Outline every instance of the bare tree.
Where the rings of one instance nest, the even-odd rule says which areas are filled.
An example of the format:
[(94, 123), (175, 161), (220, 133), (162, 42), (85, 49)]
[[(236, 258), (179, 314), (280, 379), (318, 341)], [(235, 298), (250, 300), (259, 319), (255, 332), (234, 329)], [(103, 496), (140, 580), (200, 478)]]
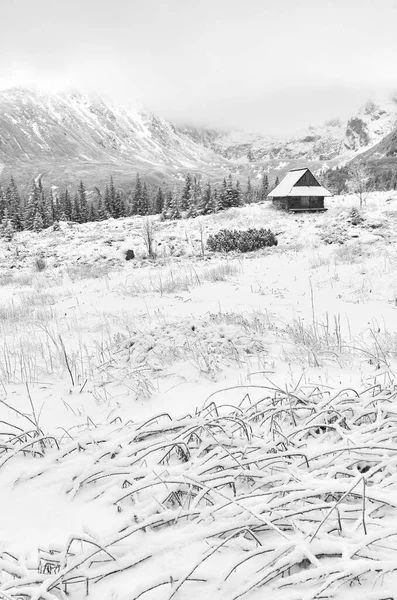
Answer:
[(150, 258), (156, 258), (156, 253), (154, 247), (155, 242), (155, 238), (156, 224), (153, 218), (145, 217), (143, 221), (142, 230), (142, 236)]
[(355, 194), (359, 199), (361, 208), (365, 202), (365, 205), (368, 196), (371, 190), (371, 173), (369, 169), (365, 164), (356, 162), (351, 165), (348, 172), (347, 188), (349, 192)]
[(204, 256), (205, 254), (205, 234), (204, 236), (205, 228), (202, 219), (200, 219), (199, 222), (200, 243), (201, 249), (201, 255)]

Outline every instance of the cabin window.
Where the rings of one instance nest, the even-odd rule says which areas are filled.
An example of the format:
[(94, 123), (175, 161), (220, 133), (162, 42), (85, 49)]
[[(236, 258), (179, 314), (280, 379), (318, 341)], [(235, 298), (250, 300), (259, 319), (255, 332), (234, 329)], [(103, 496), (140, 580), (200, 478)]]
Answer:
[(309, 197), (301, 197), (301, 205), (304, 207), (308, 207), (310, 206), (310, 202), (311, 198)]

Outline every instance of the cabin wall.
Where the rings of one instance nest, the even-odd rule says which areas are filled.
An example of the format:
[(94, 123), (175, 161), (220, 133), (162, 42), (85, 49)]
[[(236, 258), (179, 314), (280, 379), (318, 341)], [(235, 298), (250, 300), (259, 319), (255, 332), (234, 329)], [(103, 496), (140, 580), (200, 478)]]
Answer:
[(288, 198), (286, 197), (276, 197), (278, 198), (273, 198), (272, 203), (276, 208), (281, 209), (287, 210), (288, 208)]
[(288, 204), (287, 209), (305, 209), (310, 210), (320, 209), (324, 208), (324, 197), (308, 196), (300, 196), (302, 197), (296, 196), (298, 197), (288, 197)]
[(310, 171), (306, 171), (294, 186), (310, 186), (308, 187), (315, 186), (320, 186), (319, 182), (316, 179)]

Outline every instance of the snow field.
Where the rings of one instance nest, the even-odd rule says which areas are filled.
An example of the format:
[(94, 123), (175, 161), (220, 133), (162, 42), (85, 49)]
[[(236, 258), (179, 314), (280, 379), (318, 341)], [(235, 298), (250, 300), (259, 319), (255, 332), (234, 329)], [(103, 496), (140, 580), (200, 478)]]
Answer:
[[(259, 204), (200, 219), (206, 236), (224, 227), (268, 226), (278, 235), (279, 247), (243, 256), (202, 256), (198, 220), (156, 223), (157, 260), (146, 259), (140, 218), (61, 227), (61, 232), (45, 231), (37, 235), (19, 233), (11, 243), (0, 242), (0, 484), (2, 492), (0, 517), (1, 591), (5, 598), (85, 598), (124, 600), (176, 598), (260, 598), (266, 591), (277, 599), (342, 598), (386, 598), (395, 584), (395, 382), (397, 343), (397, 305), (396, 196), (378, 193), (363, 210), (364, 222), (356, 227), (349, 222), (349, 211), (358, 201), (351, 197), (331, 199), (329, 213), (294, 217)], [(123, 252), (132, 246), (138, 258), (126, 263)], [(37, 272), (37, 257), (45, 260), (45, 269)]]

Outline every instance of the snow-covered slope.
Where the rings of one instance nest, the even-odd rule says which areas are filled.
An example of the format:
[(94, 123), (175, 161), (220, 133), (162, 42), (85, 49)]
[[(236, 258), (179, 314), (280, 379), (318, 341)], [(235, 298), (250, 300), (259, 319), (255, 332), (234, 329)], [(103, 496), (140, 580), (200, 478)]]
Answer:
[(191, 127), (181, 128), (182, 133), (199, 143), (214, 150), (230, 160), (245, 162), (271, 161), (278, 160), (287, 162), (296, 160), (315, 161), (338, 161), (345, 162), (358, 153), (365, 151), (374, 146), (392, 131), (397, 124), (397, 100), (390, 99), (382, 103), (376, 103), (370, 100), (362, 107), (347, 121), (332, 119), (320, 126), (312, 127), (292, 136), (277, 137), (234, 131), (228, 132), (212, 130), (195, 129)]
[(344, 144), (346, 148), (355, 151), (362, 151), (372, 147), (393, 131), (397, 124), (397, 99), (390, 99), (389, 101), (379, 104), (369, 100), (347, 123)]
[(33, 176), (37, 172), (50, 172), (53, 178), (76, 181), (76, 177), (87, 177), (96, 183), (111, 172), (119, 172), (132, 180), (137, 170), (161, 177), (181, 171), (194, 170), (199, 172), (220, 171), (222, 175), (228, 171), (228, 165), (225, 159), (180, 133), (171, 123), (147, 111), (136, 111), (126, 108), (111, 106), (98, 97), (91, 97), (78, 93), (49, 94), (35, 89), (16, 87), (0, 93), (0, 161), (10, 171), (19, 170), (30, 171)]

